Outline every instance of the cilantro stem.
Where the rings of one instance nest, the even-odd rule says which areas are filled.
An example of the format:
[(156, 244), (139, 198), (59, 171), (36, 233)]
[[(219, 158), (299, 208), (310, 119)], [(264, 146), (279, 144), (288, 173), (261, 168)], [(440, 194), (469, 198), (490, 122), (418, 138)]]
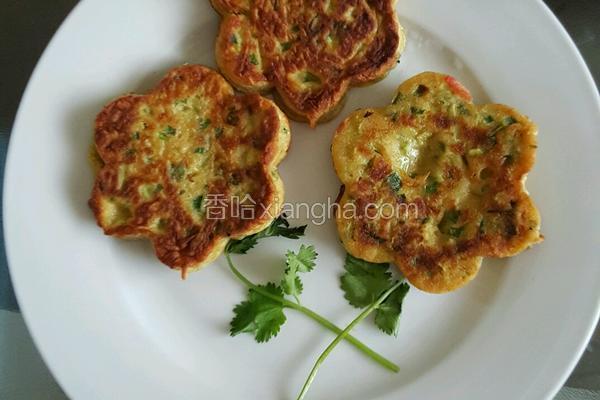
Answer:
[[(266, 297), (280, 303), (284, 306), (298, 311), (317, 322), (322, 326), (339, 335), (344, 334), (343, 330), (322, 316), (311, 310), (301, 305), (272, 294), (267, 291), (263, 290), (248, 279), (235, 267), (231, 258), (230, 253), (225, 252), (225, 255), (230, 269), (235, 276), (245, 285), (249, 288)], [(385, 368), (395, 373), (399, 372), (399, 367), (394, 363), (371, 349), (359, 340), (346, 332), (340, 340), (344, 339), (364, 354)]]
[(329, 345), (323, 352), (316, 361), (299, 395), (297, 400), (303, 400), (321, 365), (336, 346), (344, 339), (348, 337), (350, 331), (383, 303), (391, 293), (395, 291), (402, 283), (401, 281), (397, 281), (393, 286), (388, 289), (373, 303), (356, 317)]

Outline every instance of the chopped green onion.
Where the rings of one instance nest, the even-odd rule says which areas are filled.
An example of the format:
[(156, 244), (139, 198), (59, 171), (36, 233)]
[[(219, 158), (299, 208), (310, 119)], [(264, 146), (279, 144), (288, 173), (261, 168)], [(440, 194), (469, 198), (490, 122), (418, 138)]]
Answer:
[(387, 178), (387, 182), (392, 191), (396, 193), (400, 190), (402, 186), (402, 182), (400, 177), (399, 176), (396, 172), (392, 172)]
[(203, 130), (207, 128), (211, 123), (211, 120), (208, 118), (203, 118), (205, 119), (200, 119), (198, 126), (199, 126), (199, 129)]
[(414, 107), (416, 106), (411, 106), (410, 110), (412, 115), (420, 115), (425, 113), (425, 110), (420, 108)]
[(192, 203), (194, 210), (199, 211), (203, 210), (202, 209), (203, 200), (203, 196), (201, 195), (198, 196), (194, 198)]
[(424, 189), (426, 194), (431, 195), (431, 194), (435, 194), (437, 192), (439, 183), (434, 179), (432, 179), (430, 178), (426, 184)]

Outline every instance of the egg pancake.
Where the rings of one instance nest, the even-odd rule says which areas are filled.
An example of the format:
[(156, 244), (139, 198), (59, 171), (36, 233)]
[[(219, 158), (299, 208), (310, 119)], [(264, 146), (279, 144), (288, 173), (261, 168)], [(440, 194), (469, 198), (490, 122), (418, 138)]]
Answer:
[(101, 161), (89, 203), (99, 225), (106, 234), (124, 238), (148, 238), (153, 243), (157, 257), (170, 268), (181, 270), (183, 277), (189, 271), (195, 270), (216, 258), (223, 250), (230, 239), (239, 239), (262, 230), (278, 215), (283, 199), (283, 186), (276, 167), (286, 154), (290, 139), (288, 120), (274, 103), (255, 94), (237, 95), (227, 81), (218, 73), (204, 66), (184, 65), (170, 71), (152, 91), (144, 95), (126, 95), (111, 102), (98, 114), (95, 123), (95, 147)]
[(410, 79), (400, 85), (391, 104), (382, 108), (360, 109), (348, 116), (337, 129), (333, 140), (332, 153), (335, 170), (343, 185), (336, 213), (337, 228), (344, 247), (353, 256), (373, 262), (393, 262), (414, 286), (428, 292), (447, 292), (462, 286), (477, 274), (483, 257), (506, 257), (514, 255), (542, 240), (540, 233), (540, 216), (524, 186), (526, 177), (535, 161), (537, 128), (534, 123), (511, 107), (498, 104), (474, 105), (467, 89), (450, 76), (427, 71)]
[(216, 44), (216, 59), (221, 72), (237, 89), (248, 92), (275, 92), (275, 99), (290, 118), (301, 121), (308, 121), (313, 128), (317, 123), (331, 119), (340, 111), (346, 92), (350, 86), (364, 85), (383, 78), (396, 63), (405, 43), (405, 36), (396, 16), (394, 5), (396, 0), (273, 0), (210, 0), (222, 17)]

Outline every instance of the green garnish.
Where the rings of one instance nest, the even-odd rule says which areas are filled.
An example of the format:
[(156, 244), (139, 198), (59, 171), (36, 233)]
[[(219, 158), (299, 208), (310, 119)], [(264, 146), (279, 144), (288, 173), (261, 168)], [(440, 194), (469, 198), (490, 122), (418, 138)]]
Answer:
[(236, 35), (234, 34), (233, 33), (230, 37), (230, 43), (236, 45), (238, 44), (238, 39)]
[(321, 365), (337, 345), (344, 339), (348, 337), (350, 331), (357, 325), (374, 311), (379, 309), (383, 302), (387, 300), (391, 295), (404, 284), (400, 282), (398, 282), (383, 293), (381, 295), (376, 302), (375, 302), (366, 309), (347, 326), (331, 343), (323, 352), (316, 361), (297, 399), (298, 400), (304, 400), (310, 386), (314, 380)]
[(398, 174), (396, 172), (392, 172), (387, 178), (387, 182), (392, 191), (396, 193), (401, 189), (402, 185), (402, 181)]
[(132, 134), (132, 139), (135, 140), (139, 140), (140, 136), (140, 133), (137, 131)]
[(159, 137), (161, 140), (165, 140), (170, 136), (174, 136), (176, 133), (176, 129), (169, 125), (170, 126), (165, 127), (162, 131), (159, 132)]
[(363, 308), (374, 302), (381, 293), (389, 287), (390, 280), (392, 276), (389, 270), (389, 264), (385, 263), (378, 264), (370, 263), (347, 254), (346, 257), (344, 267), (346, 271), (341, 277), (341, 288), (344, 292), (344, 296), (352, 306), (359, 308)]
[(320, 83), (321, 81), (319, 77), (312, 73), (307, 71), (307, 72), (304, 73), (303, 80), (304, 83)]
[(199, 129), (203, 130), (207, 128), (211, 123), (211, 120), (208, 118), (202, 118), (201, 120), (200, 118), (198, 125)]
[(281, 43), (281, 48), (283, 51), (287, 51), (291, 48), (292, 44), (291, 40), (290, 42), (287, 42)]
[(460, 103), (459, 103), (457, 107), (459, 112), (459, 114), (464, 115), (469, 115), (469, 111), (464, 104)]
[[(355, 283), (352, 287), (350, 297), (356, 297), (362, 301), (364, 294), (368, 294), (367, 298), (373, 300), (365, 305), (365, 309), (336, 337), (317, 359), (297, 399), (303, 400), (321, 365), (337, 345), (348, 335), (351, 330), (373, 312), (376, 312), (375, 322), (379, 329), (388, 334), (396, 334), (403, 300), (409, 290), (409, 285), (402, 281), (391, 281), (391, 274), (385, 272), (390, 266), (386, 264), (374, 264), (359, 260), (348, 254), (345, 267), (348, 272), (343, 277), (351, 277)], [(377, 272), (373, 273), (372, 268)]]
[[(231, 323), (230, 335), (236, 335), (242, 332), (252, 333), (258, 342), (265, 342), (277, 335), (286, 319), (283, 310), (287, 308), (299, 311), (325, 328), (337, 334), (342, 334), (342, 329), (318, 314), (294, 301), (290, 301), (285, 297), (286, 293), (283, 288), (273, 283), (265, 285), (256, 285), (249, 280), (237, 269), (232, 260), (231, 254), (244, 254), (255, 245), (259, 239), (275, 236), (282, 236), (295, 240), (304, 234), (306, 226), (291, 227), (283, 215), (275, 220), (269, 227), (258, 233), (243, 239), (230, 241), (225, 250), (225, 254), (230, 270), (248, 289), (248, 298), (234, 308), (234, 317)], [(302, 284), (298, 275), (299, 272), (307, 272), (313, 269), (317, 254), (312, 246), (301, 246), (298, 252), (286, 252), (286, 267), (282, 282), (294, 281), (294, 286), (288, 286), (287, 291), (294, 293), (298, 296), (302, 289), (298, 289)], [(345, 335), (344, 339), (366, 355), (390, 371), (398, 372), (398, 366), (372, 350), (351, 335)], [(289, 283), (283, 284), (287, 287)]]
[[(233, 264), (231, 253), (243, 254), (256, 245), (259, 239), (274, 236), (282, 236), (295, 239), (304, 234), (306, 226), (290, 227), (284, 216), (280, 216), (265, 230), (240, 240), (233, 240), (225, 247), (225, 254), (230, 270), (248, 289), (246, 299), (234, 307), (234, 316), (230, 324), (230, 335), (234, 336), (243, 333), (250, 333), (258, 343), (266, 342), (277, 336), (287, 319), (284, 311), (291, 308), (302, 313), (338, 335), (316, 361), (297, 399), (304, 398), (320, 366), (335, 347), (344, 339), (370, 358), (391, 371), (398, 372), (398, 366), (370, 349), (350, 334), (351, 330), (371, 313), (376, 311), (375, 322), (379, 329), (389, 335), (396, 335), (403, 300), (409, 289), (408, 283), (392, 279), (388, 264), (373, 264), (347, 255), (345, 266), (346, 271), (342, 278), (342, 288), (351, 304), (357, 307), (366, 308), (343, 330), (313, 311), (301, 305), (299, 297), (303, 289), (300, 273), (306, 273), (314, 270), (317, 254), (313, 246), (301, 245), (297, 252), (290, 251), (286, 253), (284, 274), (280, 285), (270, 282), (263, 285), (256, 285), (246, 278)], [(289, 300), (286, 295), (293, 296), (296, 302)]]
[(197, 147), (196, 149), (195, 147), (194, 153), (199, 154), (204, 154), (206, 151), (207, 150), (203, 147)]
[(460, 210), (447, 210), (444, 214), (439, 224), (438, 225), (438, 229), (443, 233), (452, 237), (457, 238), (461, 236), (464, 230), (464, 226), (460, 227), (452, 226), (457, 223), (460, 217)]
[(414, 107), (416, 106), (411, 106), (410, 109), (411, 114), (414, 115), (420, 115), (425, 113), (425, 110), (420, 108)]
[(256, 55), (257, 54), (251, 53), (249, 56), (249, 62), (254, 65), (258, 65), (259, 64), (258, 59)]
[[(282, 289), (271, 282), (266, 285), (261, 285), (248, 289), (247, 300), (237, 304), (233, 310), (235, 315), (230, 324), (230, 335), (235, 336), (241, 333), (252, 333), (256, 341), (259, 343), (267, 342), (278, 334), (282, 325), (286, 322), (286, 317), (283, 311), (284, 307), (281, 301), (284, 299)], [(265, 296), (266, 292), (271, 296)]]
[(453, 224), (457, 223), (460, 217), (460, 211), (456, 210), (449, 210), (444, 213), (444, 214), (440, 223), (441, 224), (448, 222)]
[(451, 237), (457, 238), (461, 236), (464, 230), (464, 227), (450, 227), (448, 231), (448, 235), (453, 236)]
[(403, 301), (410, 288), (408, 284), (403, 282), (397, 289), (393, 291), (390, 295), (378, 308), (375, 317), (375, 323), (380, 330), (388, 335), (392, 335), (397, 336), (399, 324), (399, 321), (402, 310)]
[(488, 124), (490, 124), (494, 122), (494, 118), (492, 116), (488, 115), (487, 114), (484, 118), (484, 122)]
[(392, 102), (392, 104), (396, 104), (400, 101), (404, 99), (404, 95), (400, 92), (398, 92), (394, 98)]
[[(388, 263), (380, 264), (370, 263), (347, 254), (344, 269), (347, 271), (341, 276), (342, 289), (344, 292), (344, 296), (352, 306), (359, 308), (363, 308), (372, 304), (386, 290), (398, 282), (392, 281), (392, 275), (389, 271), (390, 267)], [(396, 292), (385, 301), (375, 314), (375, 325), (383, 332), (389, 335), (396, 335), (398, 328), (398, 324), (402, 310), (402, 301), (408, 292), (409, 288), (408, 284), (402, 283)]]
[(499, 124), (490, 132), (489, 137), (493, 137), (493, 141), (495, 145), (496, 143), (496, 133), (497, 133), (505, 128), (518, 122), (514, 117), (510, 116), (503, 119), (501, 124)]
[(258, 240), (269, 237), (281, 236), (290, 239), (297, 239), (305, 234), (306, 225), (291, 228), (285, 216), (281, 215), (271, 223), (271, 225), (262, 231), (239, 240), (234, 240), (230, 241), (227, 247), (227, 252), (234, 254), (245, 254), (257, 244)]
[(203, 195), (198, 195), (200, 196), (195, 197), (192, 202), (193, 209), (199, 212), (202, 210), (203, 200)]
[(315, 262), (317, 255), (313, 245), (309, 246), (302, 245), (297, 253), (290, 251), (286, 252), (286, 267), (284, 277), (281, 282), (281, 287), (284, 293), (293, 296), (299, 304), (299, 296), (302, 292), (303, 286), (298, 273), (304, 273), (312, 271), (315, 266)]
[[(344, 292), (344, 296), (352, 306), (359, 308), (364, 308), (374, 303), (381, 295), (385, 291), (397, 283), (392, 279), (392, 275), (389, 271), (389, 264), (385, 263), (380, 264), (372, 263), (359, 259), (347, 254), (344, 267), (346, 271), (341, 277), (341, 287)], [(388, 298), (376, 312), (375, 323), (380, 330), (389, 335), (396, 335), (402, 307), (402, 302), (409, 289), (408, 284), (402, 283), (399, 287), (397, 293), (395, 292)]]
[(170, 175), (171, 179), (178, 181), (179, 181), (184, 177), (185, 173), (185, 169), (182, 164), (178, 164), (176, 165), (171, 165), (170, 170)]
[(217, 127), (213, 129), (215, 130), (214, 131), (215, 135), (217, 138), (221, 136), (223, 132), (223, 128), (221, 127)]
[(436, 193), (438, 189), (439, 182), (436, 180), (430, 177), (425, 185), (424, 190), (427, 195), (431, 195)]

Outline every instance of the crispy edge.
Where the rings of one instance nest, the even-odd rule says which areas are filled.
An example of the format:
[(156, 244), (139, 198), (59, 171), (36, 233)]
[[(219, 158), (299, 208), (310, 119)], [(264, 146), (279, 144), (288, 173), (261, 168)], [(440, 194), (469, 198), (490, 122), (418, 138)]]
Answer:
[(410, 283), (419, 289), (431, 293), (435, 293), (439, 294), (453, 291), (462, 287), (471, 281), (477, 274), (482, 263), (483, 257), (452, 257), (424, 270), (423, 267), (414, 267), (407, 263), (397, 259), (393, 262)]
[[(258, 69), (249, 62), (249, 54), (245, 54), (251, 50), (246, 46), (241, 50), (246, 50), (237, 55), (232, 53), (229, 41), (233, 31), (237, 28), (246, 34), (243, 40), (246, 42), (251, 41), (257, 47), (256, 51), (259, 52), (257, 40), (249, 37), (248, 32), (252, 29), (244, 15), (230, 14), (224, 14), (221, 18), (218, 35), (215, 41), (215, 59), (220, 72), (231, 84), (239, 90), (246, 93), (258, 93), (265, 94), (269, 92), (273, 89), (273, 84), (267, 80), (263, 72), (259, 72)], [(235, 72), (236, 68), (240, 71)]]

